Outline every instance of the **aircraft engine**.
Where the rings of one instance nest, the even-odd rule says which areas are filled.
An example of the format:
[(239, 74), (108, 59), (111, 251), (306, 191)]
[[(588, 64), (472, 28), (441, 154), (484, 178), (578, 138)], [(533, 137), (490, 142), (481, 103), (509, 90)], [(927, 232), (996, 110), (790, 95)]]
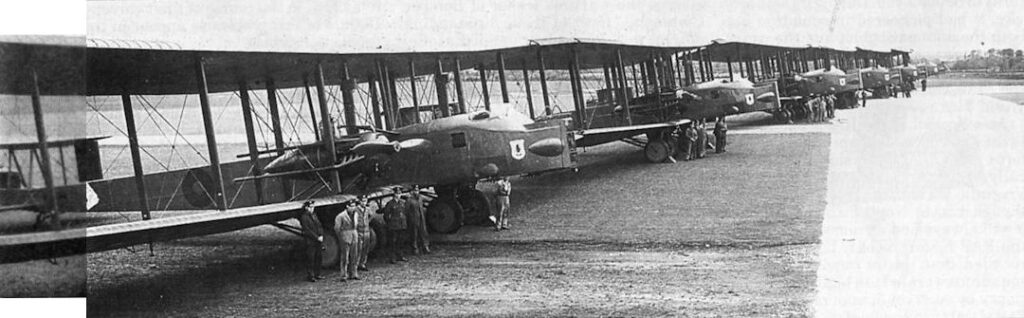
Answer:
[(549, 157), (555, 157), (561, 155), (563, 151), (564, 147), (562, 141), (558, 138), (547, 138), (535, 142), (530, 145), (527, 150), (532, 153), (542, 156)]
[(773, 92), (767, 92), (757, 96), (757, 101), (765, 103), (770, 103), (774, 101), (775, 99), (775, 93)]
[(498, 175), (499, 169), (497, 165), (493, 163), (489, 163), (479, 167), (475, 169), (475, 174), (479, 177), (492, 177)]

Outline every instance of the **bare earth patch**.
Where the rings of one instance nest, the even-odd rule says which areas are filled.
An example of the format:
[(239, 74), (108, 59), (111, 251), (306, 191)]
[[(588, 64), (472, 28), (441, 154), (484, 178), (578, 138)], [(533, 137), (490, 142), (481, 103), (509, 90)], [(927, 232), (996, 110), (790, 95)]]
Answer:
[(610, 315), (615, 316), (808, 316), (815, 289), (818, 244), (824, 207), (829, 138), (828, 134), (746, 134), (733, 137), (728, 153), (693, 162), (646, 164), (638, 148), (618, 144), (590, 148), (583, 155), (580, 173), (561, 173), (513, 180), (513, 230), (496, 233), (485, 227), (466, 227), (455, 235), (435, 236), (434, 253), (394, 265), (374, 262), (362, 281), (338, 283), (336, 270), (331, 270), (326, 281), (312, 283), (302, 282), (301, 245), (296, 237), (268, 227), (158, 244), (152, 257), (143, 245), (133, 251), (117, 250), (88, 256), (88, 315), (103, 316), (488, 316)]

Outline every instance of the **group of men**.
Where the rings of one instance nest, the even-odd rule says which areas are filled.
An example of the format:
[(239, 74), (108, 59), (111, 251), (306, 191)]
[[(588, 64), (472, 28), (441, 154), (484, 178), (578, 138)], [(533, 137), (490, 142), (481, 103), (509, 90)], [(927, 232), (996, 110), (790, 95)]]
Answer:
[(680, 141), (682, 145), (679, 153), (684, 161), (702, 158), (706, 157), (708, 145), (713, 145), (715, 149), (716, 153), (725, 153), (727, 127), (724, 115), (717, 118), (713, 131), (713, 138), (709, 138), (707, 131), (707, 126), (706, 119), (699, 119), (692, 124), (682, 129)]
[[(360, 196), (356, 200), (347, 202), (342, 205), (343, 210), (334, 218), (333, 230), (338, 240), (339, 267), (341, 275), (340, 281), (359, 280), (359, 271), (369, 271), (366, 265), (370, 247), (374, 245), (376, 240), (386, 243), (384, 254), (388, 256), (390, 263), (407, 260), (402, 254), (401, 244), (408, 235), (413, 245), (413, 252), (418, 255), (422, 253), (430, 253), (423, 203), (419, 193), (419, 188), (415, 187), (409, 194), (401, 195), (399, 188), (394, 191), (389, 202), (379, 212), (383, 214), (384, 238), (374, 238), (370, 223), (374, 220), (373, 215), (378, 212), (368, 201), (365, 196)], [(314, 201), (306, 201), (298, 218), (302, 231), (302, 235), (307, 244), (307, 279), (312, 282), (325, 278), (321, 272), (322, 255), (325, 249), (323, 227), (315, 212)]]
[(824, 122), (835, 117), (835, 103), (836, 97), (833, 95), (828, 95), (826, 96), (821, 96), (812, 98), (805, 103), (805, 110), (807, 113), (807, 123), (819, 123)]

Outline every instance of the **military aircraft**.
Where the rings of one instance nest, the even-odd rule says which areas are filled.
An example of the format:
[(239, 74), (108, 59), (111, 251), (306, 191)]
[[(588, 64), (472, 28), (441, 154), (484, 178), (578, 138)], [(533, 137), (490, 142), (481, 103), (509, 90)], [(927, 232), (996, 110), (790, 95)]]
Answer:
[[(395, 187), (434, 187), (427, 211), (428, 225), (436, 232), (451, 233), (463, 225), (463, 215), (484, 219), (490, 212), (482, 193), (473, 188), (476, 180), (576, 168), (575, 149), (566, 121), (531, 122), (520, 117), (493, 114), (487, 110), (468, 112), (458, 103), (442, 102), (426, 110), (444, 108), (445, 116), (424, 122), (421, 105), (410, 106), (416, 118), (398, 119), (399, 107), (394, 79), (442, 71), (441, 54), (424, 55), (403, 53), (351, 54), (276, 52), (192, 51), (160, 44), (43, 37), (0, 38), (4, 76), (3, 94), (31, 95), (37, 138), (15, 141), (6, 137), (0, 144), (12, 168), (1, 173), (0, 211), (21, 210), (39, 211), (44, 230), (0, 236), (0, 262), (48, 258), (229, 231), (269, 224), (294, 233), (298, 229), (279, 223), (294, 217), (305, 200), (316, 199), (316, 212), (328, 229), (339, 206), (359, 196), (384, 197)], [(142, 152), (157, 160), (139, 141), (132, 102), (146, 102), (142, 95), (171, 95), (175, 94), (198, 95), (208, 151), (208, 165), (146, 173), (140, 159)], [(47, 138), (45, 120), (57, 105), (43, 105), (49, 95), (79, 96), (70, 103), (84, 113), (87, 95), (121, 95), (125, 123), (116, 129), (128, 137), (134, 177), (103, 177), (106, 167), (123, 163), (101, 161), (99, 141), (105, 137), (71, 137)], [(308, 87), (314, 82), (321, 118), (316, 141), (285, 145), (277, 99), (284, 96), (277, 90)], [(210, 108), (210, 93), (236, 92), (245, 124), (247, 159), (221, 163)], [(126, 211), (141, 212), (143, 220), (74, 228), (61, 221), (63, 212), (86, 212), (90, 215)], [(363, 84), (374, 86), (371, 124), (382, 124), (357, 128), (351, 94), (359, 85), (350, 70), (364, 71)], [(267, 120), (253, 111), (251, 87), (267, 89), (268, 127), (274, 143), (259, 151), (253, 120)], [(339, 85), (347, 135), (337, 137), (328, 103), (329, 84)], [(426, 71), (388, 69), (388, 59), (437, 65)], [(455, 58), (473, 62), (493, 53), (460, 52)], [(151, 219), (153, 211), (184, 211), (186, 215)], [(337, 254), (329, 247), (324, 264), (337, 262)], [(332, 231), (327, 231), (327, 246), (336, 244)], [(141, 105), (152, 119), (156, 107)], [(121, 121), (107, 119), (113, 126)]]
[[(797, 70), (799, 49), (744, 44), (739, 47), (720, 45), (679, 47), (634, 45), (590, 39), (544, 39), (522, 46), (475, 51), (441, 52), (274, 52), (186, 49), (172, 43), (91, 39), (29, 38), (1, 39), (0, 93), (31, 97), (32, 117), (23, 121), (35, 123), (36, 138), (2, 141), (12, 170), (0, 173), (6, 181), (0, 192), (0, 210), (28, 209), (40, 211), (40, 224), (53, 230), (6, 235), (0, 239), (0, 258), (5, 262), (46, 258), (229, 231), (269, 224), (293, 232), (298, 229), (279, 223), (294, 217), (306, 199), (315, 198), (317, 214), (328, 228), (339, 207), (360, 194), (383, 198), (392, 186), (432, 186), (436, 196), (427, 209), (428, 224), (437, 232), (451, 232), (488, 214), (489, 206), (473, 185), (480, 179), (576, 168), (576, 148), (620, 140), (643, 146), (650, 161), (670, 160), (677, 131), (697, 117), (751, 111), (779, 109), (779, 86), (747, 83), (732, 76), (732, 62), (740, 63), (740, 74), (754, 82), (770, 80), (788, 68)], [(73, 109), (94, 111), (126, 138), (133, 174), (129, 177), (107, 177), (108, 164), (101, 164), (102, 137), (79, 133), (47, 137), (48, 96), (68, 96)], [(221, 162), (211, 98), (217, 96), (241, 107), (221, 108), (241, 111), (247, 153), (239, 154), (240, 161)], [(145, 110), (147, 121), (165, 125), (173, 159), (184, 149), (201, 159), (182, 166), (164, 163), (141, 144), (134, 110)], [(521, 87), (531, 122), (492, 112), (488, 71), (497, 71), (502, 104), (511, 104), (507, 70), (522, 70)], [(152, 101), (169, 96), (186, 96), (198, 101), (199, 116), (189, 117), (203, 133), (198, 139), (186, 138)], [(62, 227), (61, 212), (140, 212), (142, 220), (78, 228)], [(562, 83), (570, 87), (573, 110), (561, 111), (556, 94), (547, 86)], [(119, 97), (122, 114), (115, 117), (90, 101), (92, 97)], [(604, 79), (595, 102), (587, 102), (584, 78)], [(730, 81), (717, 81), (711, 60), (728, 62)], [(543, 113), (536, 115), (530, 81), (539, 77)], [(471, 111), (464, 84), (481, 93), (482, 110)], [(185, 211), (186, 215), (152, 219), (151, 211)], [(461, 75), (475, 67), (478, 83), (463, 82)], [(316, 140), (300, 137), (303, 122)], [(422, 89), (424, 78), (432, 81), (434, 94)], [(709, 49), (722, 49), (730, 53), (712, 58)], [(806, 72), (811, 57), (803, 55), (801, 71)], [(356, 106), (357, 99), (364, 103), (361, 123)], [(143, 154), (157, 164), (143, 165)], [(179, 119), (190, 108), (182, 103)], [(561, 83), (548, 83), (550, 74)], [(254, 89), (266, 91), (262, 100)], [(326, 264), (337, 258), (328, 253)]]

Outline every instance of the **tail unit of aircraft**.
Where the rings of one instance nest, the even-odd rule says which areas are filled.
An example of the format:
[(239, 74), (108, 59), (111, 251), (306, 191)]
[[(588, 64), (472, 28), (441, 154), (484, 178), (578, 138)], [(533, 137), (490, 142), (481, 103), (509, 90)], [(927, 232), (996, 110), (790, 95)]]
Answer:
[[(735, 42), (716, 42), (701, 46), (648, 46), (587, 39), (543, 39), (522, 46), (476, 51), (360, 53), (270, 52), (183, 49), (171, 43), (88, 39), (20, 37), (0, 39), (0, 93), (30, 97), (35, 135), (0, 141), (8, 162), (0, 172), (0, 211), (27, 210), (40, 212), (36, 227), (48, 230), (4, 235), (0, 241), (0, 263), (62, 256), (270, 225), (296, 233), (296, 228), (280, 223), (296, 216), (305, 200), (316, 199), (316, 212), (328, 230), (341, 206), (359, 195), (380, 198), (418, 186), (428, 190), (427, 224), (434, 233), (452, 233), (465, 224), (485, 223), (493, 205), (476, 187), (478, 180), (577, 169), (577, 149), (617, 141), (640, 146), (650, 162), (670, 161), (677, 151), (681, 128), (707, 119), (748, 112), (786, 114), (791, 105), (816, 96), (851, 94), (892, 78), (875, 79), (875, 65), (891, 67), (892, 54), (847, 52), (822, 48), (795, 48)], [(47, 135), (49, 125), (76, 125), (75, 121), (51, 123), (58, 101), (113, 128), (102, 130), (115, 136), (89, 136), (86, 129), (71, 135)], [(139, 212), (140, 220), (78, 228), (67, 227), (67, 212), (128, 212)], [(246, 139), (235, 147), (218, 143), (218, 133), (240, 129)], [(168, 139), (158, 147), (143, 146), (142, 137), (154, 137), (153, 131)], [(180, 131), (188, 109), (196, 138)], [(226, 111), (240, 115), (241, 126), (218, 120)], [(229, 148), (239, 150), (244, 143), (246, 151), (222, 162), (220, 153)], [(113, 140), (122, 140), (131, 160), (121, 160)], [(107, 176), (111, 170), (131, 165), (131, 174)], [(336, 250), (328, 249), (324, 264), (337, 262)], [(326, 231), (328, 247), (337, 242), (332, 231)], [(181, 101), (179, 107), (159, 104), (164, 100)], [(495, 77), (500, 94), (492, 103)], [(150, 135), (140, 136), (140, 128), (150, 129)], [(185, 213), (163, 217), (169, 210)]]

